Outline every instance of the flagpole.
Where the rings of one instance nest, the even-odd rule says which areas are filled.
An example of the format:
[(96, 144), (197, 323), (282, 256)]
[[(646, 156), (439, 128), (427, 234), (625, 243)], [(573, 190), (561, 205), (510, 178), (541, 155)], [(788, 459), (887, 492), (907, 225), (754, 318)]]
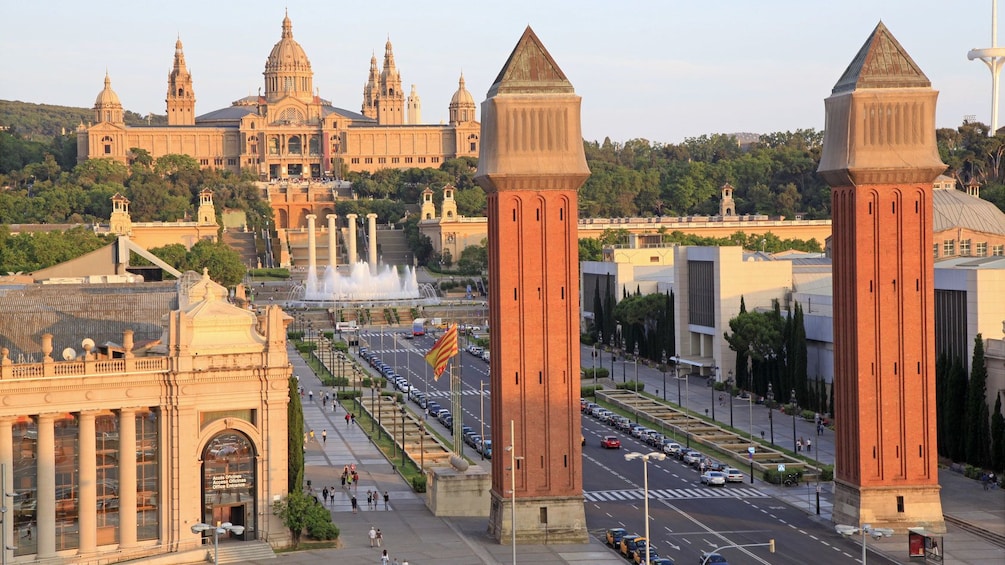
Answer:
[(461, 377), (460, 354), (456, 355), (457, 372), (453, 370), (454, 361), (452, 358), (450, 367), (451, 375), (451, 413), (453, 414), (452, 431), (454, 452), (459, 456), (463, 456), (463, 444), (461, 438), (461, 429), (463, 418), (461, 403)]

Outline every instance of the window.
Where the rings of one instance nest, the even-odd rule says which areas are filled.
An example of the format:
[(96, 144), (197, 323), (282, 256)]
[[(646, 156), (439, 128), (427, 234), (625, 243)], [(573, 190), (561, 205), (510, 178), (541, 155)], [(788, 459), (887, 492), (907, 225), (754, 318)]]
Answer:
[(439, 163), (439, 157), (432, 157), (431, 160), (432, 163)]
[(978, 242), (976, 245), (976, 256), (983, 257), (987, 256), (987, 242)]
[(971, 242), (970, 238), (965, 240), (960, 240), (960, 256), (969, 256), (971, 251)]
[(937, 243), (933, 243), (933, 258), (938, 259), (939, 255), (939, 244)]
[(214, 165), (218, 167), (223, 165), (223, 159), (221, 158), (215, 158), (214, 163)]
[(418, 160), (419, 163), (426, 163), (426, 158), (424, 157), (419, 157)]
[(955, 256), (955, 240), (945, 240), (943, 243), (943, 255), (947, 257)]
[(413, 162), (413, 158), (411, 157), (405, 157), (405, 163), (408, 164), (412, 163)]
[(386, 159), (387, 158), (381, 157), (379, 158), (378, 159), (378, 164), (384, 164), (386, 163)]
[(355, 157), (350, 159), (351, 164), (359, 164), (359, 158)]
[(310, 136), (308, 144), (308, 150), (310, 155), (318, 155), (320, 151), (320, 140), (318, 136)]
[(209, 160), (207, 159), (200, 159), (200, 165), (204, 166), (208, 166), (209, 164)]
[(392, 164), (398, 164), (399, 162), (399, 158), (397, 157), (392, 157), (391, 160)]
[(236, 159), (232, 158), (228, 158), (227, 161), (228, 166), (233, 166), (237, 164), (237, 163)]
[(367, 164), (372, 164), (373, 160), (372, 158), (368, 157), (366, 158), (364, 158), (364, 163)]
[(288, 153), (297, 155), (302, 154), (302, 139), (298, 136), (291, 136), (287, 143)]
[(277, 136), (270, 136), (268, 140), (268, 153), (271, 155), (278, 155), (279, 151), (279, 140)]
[(998, 244), (1000, 245), (995, 245), (993, 248), (993, 256), (1005, 256), (1005, 245)]

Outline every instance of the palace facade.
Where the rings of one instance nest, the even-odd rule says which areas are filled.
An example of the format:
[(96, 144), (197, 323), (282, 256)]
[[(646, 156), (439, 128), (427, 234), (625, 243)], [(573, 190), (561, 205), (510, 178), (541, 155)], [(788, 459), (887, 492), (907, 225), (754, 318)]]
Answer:
[(94, 104), (94, 123), (77, 127), (78, 162), (102, 157), (128, 163), (131, 148), (145, 149), (154, 159), (169, 154), (185, 154), (197, 160), (203, 168), (218, 168), (236, 172), (251, 171), (261, 179), (336, 177), (347, 171), (372, 171), (385, 168), (438, 167), (445, 159), (478, 155), (480, 126), (476, 119), (476, 106), (461, 74), (459, 86), (449, 104), (449, 124), (421, 124), (421, 102), (414, 83), (406, 97), (389, 39), (381, 68), (372, 56), (360, 112), (345, 110), (320, 97), (313, 85), (313, 69), (304, 49), (294, 40), (290, 17), (283, 18), (281, 39), (272, 49), (265, 66), (264, 93), (235, 100), (229, 107), (196, 116), (194, 79), (187, 66), (181, 40), (176, 41), (173, 66), (168, 76), (166, 103), (168, 126), (126, 126), (123, 120), (123, 107), (107, 76)]

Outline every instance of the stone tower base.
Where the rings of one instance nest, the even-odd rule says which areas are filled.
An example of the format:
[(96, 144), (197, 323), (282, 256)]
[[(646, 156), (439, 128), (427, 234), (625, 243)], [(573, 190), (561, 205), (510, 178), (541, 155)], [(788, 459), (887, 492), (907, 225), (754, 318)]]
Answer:
[[(907, 533), (908, 528), (923, 527), (926, 531), (934, 533), (945, 533), (946, 529), (941, 504), (939, 485), (925, 486), (860, 487), (842, 481), (836, 481), (833, 508), (833, 520), (835, 524), (843, 524), (858, 527), (864, 524), (869, 524), (874, 527), (894, 529), (898, 534)], [(902, 500), (900, 506), (897, 500)]]
[(491, 487), (491, 476), (482, 466), (473, 465), (461, 472), (453, 467), (434, 467), (427, 472), (427, 489), (426, 504), (435, 516), (453, 516), (484, 517), (488, 515), (489, 505), (489, 494)]
[[(517, 498), (515, 511), (516, 537), (518, 544), (568, 544), (588, 542), (584, 503), (582, 496), (574, 497), (545, 497)], [(514, 518), (511, 510), (513, 506), (512, 499), (499, 496), (496, 492), (492, 490), (488, 530), (489, 535), (502, 544), (510, 543), (512, 539)]]

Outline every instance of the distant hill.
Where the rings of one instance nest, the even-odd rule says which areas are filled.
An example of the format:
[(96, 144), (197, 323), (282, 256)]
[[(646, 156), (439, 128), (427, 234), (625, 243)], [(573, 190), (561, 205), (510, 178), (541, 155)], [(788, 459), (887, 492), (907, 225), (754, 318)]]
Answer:
[[(11, 132), (33, 140), (51, 139), (65, 132), (70, 133), (81, 123), (87, 124), (94, 121), (94, 109), (61, 106), (15, 101), (0, 100), (0, 125)], [(124, 113), (124, 120), (127, 125), (143, 125), (148, 123), (147, 118), (127, 109)], [(149, 125), (166, 125), (167, 121), (166, 116), (151, 115)]]

